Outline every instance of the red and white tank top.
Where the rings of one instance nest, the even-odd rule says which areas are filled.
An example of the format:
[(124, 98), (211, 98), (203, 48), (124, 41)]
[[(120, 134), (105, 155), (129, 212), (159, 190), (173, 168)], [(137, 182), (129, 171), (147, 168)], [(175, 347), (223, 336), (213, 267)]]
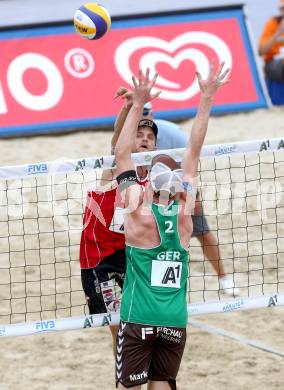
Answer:
[[(115, 188), (105, 192), (88, 191), (86, 205), (83, 220), (83, 227), (80, 244), (80, 267), (84, 269), (89, 268), (94, 268), (105, 258), (117, 251), (125, 248), (124, 225), (124, 214), (123, 216), (124, 207), (118, 188)], [(147, 182), (147, 178), (146, 180), (139, 182), (140, 185), (145, 186)]]

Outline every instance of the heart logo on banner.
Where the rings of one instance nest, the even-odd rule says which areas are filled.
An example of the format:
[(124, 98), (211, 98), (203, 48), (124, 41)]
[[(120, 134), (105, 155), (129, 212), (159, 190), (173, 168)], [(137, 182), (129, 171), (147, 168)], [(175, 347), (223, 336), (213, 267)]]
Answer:
[[(232, 68), (232, 56), (229, 48), (224, 41), (215, 35), (210, 33), (199, 31), (183, 33), (169, 42), (155, 37), (137, 37), (131, 38), (123, 42), (117, 49), (115, 53), (115, 64), (118, 72), (124, 81), (133, 87), (132, 80), (133, 73), (130, 67), (131, 56), (138, 50), (148, 48), (148, 52), (141, 56), (139, 66), (144, 72), (148, 66), (152, 71), (156, 71), (157, 63), (165, 63), (174, 69), (178, 69), (182, 62), (186, 60), (190, 60), (201, 74), (203, 78), (207, 77), (210, 65), (209, 60), (205, 54), (201, 49), (187, 47), (191, 44), (202, 44), (214, 51), (220, 62), (224, 60), (226, 68)], [(158, 90), (163, 91), (159, 97), (160, 99), (178, 101), (184, 101), (191, 98), (199, 92), (199, 87), (197, 78), (195, 77), (192, 83), (185, 88), (173, 80), (169, 80), (162, 75), (159, 75), (156, 88), (153, 88), (153, 94)]]

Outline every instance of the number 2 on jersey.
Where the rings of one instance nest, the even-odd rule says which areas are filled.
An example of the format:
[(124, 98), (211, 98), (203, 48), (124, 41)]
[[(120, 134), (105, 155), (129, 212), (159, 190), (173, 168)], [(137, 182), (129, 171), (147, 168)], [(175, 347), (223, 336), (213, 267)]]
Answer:
[(165, 228), (165, 233), (174, 233), (173, 226), (173, 222), (169, 220), (167, 220), (166, 222), (165, 220), (166, 230)]

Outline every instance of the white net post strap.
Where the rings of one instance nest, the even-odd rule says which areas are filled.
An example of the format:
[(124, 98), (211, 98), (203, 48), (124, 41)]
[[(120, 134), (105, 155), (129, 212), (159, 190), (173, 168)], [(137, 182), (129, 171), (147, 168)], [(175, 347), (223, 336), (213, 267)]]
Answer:
[[(9, 179), (17, 179), (47, 174), (49, 175), (53, 174), (68, 173), (80, 170), (92, 170), (97, 168), (106, 169), (112, 169), (115, 165), (115, 161), (113, 156), (105, 156), (101, 157), (92, 157), (74, 160), (60, 160), (51, 162), (14, 166), (0, 167), (0, 179), (8, 180)], [(284, 139), (278, 138), (272, 139), (258, 140), (243, 142), (214, 145), (207, 145), (202, 148), (201, 158), (235, 154), (259, 152), (284, 150)], [(147, 152), (133, 154), (133, 160), (137, 166), (148, 165), (150, 164), (154, 156), (161, 153), (160, 149), (159, 151), (149, 153)], [(163, 153), (167, 153), (177, 161), (181, 161), (185, 148), (181, 148), (179, 149), (172, 149), (163, 151)]]
[[(120, 315), (117, 311), (116, 313), (111, 313), (72, 317), (38, 321), (8, 325), (0, 325), (0, 338), (2, 337), (23, 336), (28, 335), (48, 333), (60, 331), (84, 329), (85, 328), (93, 328), (111, 325), (118, 325)], [(188, 304), (188, 313), (189, 317), (200, 315), (218, 313), (224, 313), (279, 306), (284, 306), (284, 295), (278, 295), (276, 294), (272, 296), (265, 296), (253, 298), (242, 298), (233, 300), (200, 304)]]

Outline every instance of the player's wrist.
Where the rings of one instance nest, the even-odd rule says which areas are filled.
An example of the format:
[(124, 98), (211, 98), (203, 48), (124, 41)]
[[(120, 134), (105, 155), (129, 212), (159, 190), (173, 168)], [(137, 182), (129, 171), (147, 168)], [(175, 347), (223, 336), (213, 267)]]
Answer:
[(144, 106), (144, 102), (140, 101), (134, 101), (132, 105), (132, 108), (135, 110), (140, 110), (140, 109), (142, 110)]
[(123, 106), (124, 111), (125, 110), (128, 110), (132, 107), (133, 103), (131, 102), (125, 102)]
[(210, 92), (204, 92), (203, 94), (202, 92), (201, 99), (203, 102), (212, 103), (213, 98), (215, 94), (215, 91), (214, 93)]

